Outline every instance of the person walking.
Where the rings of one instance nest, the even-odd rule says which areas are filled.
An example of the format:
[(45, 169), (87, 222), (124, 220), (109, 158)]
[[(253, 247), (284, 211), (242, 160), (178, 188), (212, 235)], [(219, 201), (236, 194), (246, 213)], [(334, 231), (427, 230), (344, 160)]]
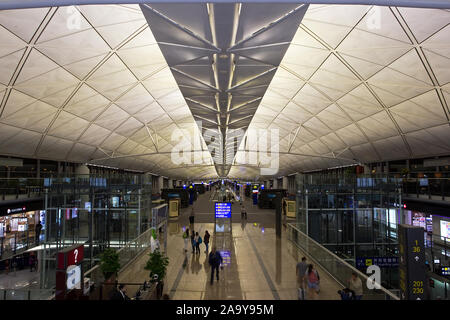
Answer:
[(36, 246), (39, 245), (40, 240), (40, 236), (42, 228), (43, 227), (40, 221), (39, 220), (35, 227), (35, 244)]
[(32, 253), (30, 253), (29, 260), (30, 272), (34, 271), (33, 270), (33, 268), (36, 272), (37, 271), (36, 262), (36, 258), (34, 254)]
[(241, 219), (244, 219), (244, 216), (246, 220), (247, 218), (247, 213), (246, 209), (244, 205), (242, 205), (241, 210)]
[(192, 249), (192, 253), (195, 253), (195, 233), (193, 229), (191, 232), (191, 241)]
[(320, 279), (319, 275), (317, 271), (312, 264), (309, 264), (307, 269), (305, 275), (307, 282), (308, 290), (310, 297), (314, 300), (318, 298), (318, 296), (317, 296), (320, 291)]
[(206, 229), (204, 236), (204, 241), (206, 248), (205, 253), (208, 254), (209, 248), (209, 243), (210, 235), (208, 231)]
[(217, 248), (213, 247), (211, 252), (209, 255), (209, 263), (211, 267), (211, 279), (210, 283), (211, 285), (213, 284), (214, 274), (214, 270), (216, 270), (216, 278), (218, 282), (219, 280), (219, 268), (222, 263), (223, 260), (220, 254), (216, 249)]
[(357, 273), (353, 271), (352, 274), (351, 278), (349, 280), (349, 286), (348, 288), (354, 292), (354, 299), (357, 300), (361, 300), (363, 295), (363, 287), (361, 279), (358, 277)]
[(126, 294), (126, 287), (124, 284), (120, 284), (117, 291), (116, 289), (115, 291), (112, 295), (110, 300), (120, 300), (124, 301), (126, 300), (130, 300), (130, 299)]
[(194, 224), (195, 213), (194, 212), (194, 207), (192, 207), (191, 212), (189, 217), (190, 227), (193, 228)]
[(196, 253), (200, 254), (200, 244), (202, 243), (202, 239), (198, 232), (197, 231), (194, 239), (195, 241), (195, 249)]
[(296, 272), (298, 288), (298, 294), (299, 300), (305, 300), (306, 295), (305, 293), (305, 289), (304, 285), (305, 281), (305, 275), (308, 268), (308, 264), (306, 262), (306, 257), (302, 257), (301, 262), (297, 263), (296, 268)]
[(186, 228), (186, 230), (183, 234), (184, 246), (184, 252), (187, 252), (187, 246), (189, 239), (189, 228)]

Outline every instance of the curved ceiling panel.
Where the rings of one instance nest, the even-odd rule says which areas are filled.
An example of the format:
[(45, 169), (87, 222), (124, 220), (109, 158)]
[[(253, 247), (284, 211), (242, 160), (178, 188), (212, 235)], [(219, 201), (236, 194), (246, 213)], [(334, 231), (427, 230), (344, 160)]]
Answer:
[[(450, 14), (449, 10), (359, 5), (310, 5), (306, 13), (296, 4), (216, 4), (196, 3), (183, 5), (158, 3), (150, 6), (145, 17), (139, 5), (91, 5), (72, 7), (48, 7), (0, 11), (0, 154), (5, 155), (92, 163), (152, 172), (176, 178), (231, 176), (251, 179), (266, 174), (259, 168), (265, 166), (264, 154), (259, 153), (250, 132), (261, 129), (279, 130), (277, 170), (269, 174), (279, 176), (291, 173), (358, 163), (450, 154)], [(189, 148), (199, 152), (185, 155), (191, 160), (176, 164), (172, 153), (181, 139), (188, 137)], [(174, 141), (172, 135), (180, 129), (186, 130)], [(196, 124), (202, 122), (201, 132)]]

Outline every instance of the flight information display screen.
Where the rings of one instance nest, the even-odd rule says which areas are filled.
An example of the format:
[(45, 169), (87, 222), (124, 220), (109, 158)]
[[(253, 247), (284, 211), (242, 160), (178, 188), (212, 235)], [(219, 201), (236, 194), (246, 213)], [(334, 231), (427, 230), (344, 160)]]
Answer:
[(225, 202), (216, 202), (215, 205), (215, 217), (218, 218), (231, 218), (231, 203)]

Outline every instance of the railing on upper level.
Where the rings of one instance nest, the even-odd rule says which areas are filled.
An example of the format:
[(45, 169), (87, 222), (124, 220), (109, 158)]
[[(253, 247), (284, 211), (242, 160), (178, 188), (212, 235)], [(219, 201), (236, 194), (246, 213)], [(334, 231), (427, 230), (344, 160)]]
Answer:
[(90, 186), (98, 188), (123, 185), (132, 186), (151, 185), (151, 179), (144, 175), (131, 175), (131, 174), (120, 176), (105, 176), (97, 174), (89, 174), (85, 175), (79, 174), (63, 175), (52, 174), (39, 178), (32, 178), (28, 177), (20, 178), (15, 177), (11, 178), (0, 178), (0, 201), (14, 200), (19, 199), (41, 197), (44, 195), (46, 188), (72, 186)]
[(450, 201), (450, 178), (402, 178), (402, 191), (405, 196), (425, 199), (436, 200), (443, 200)]
[(3, 300), (52, 300), (55, 293), (55, 289), (0, 289), (0, 301)]

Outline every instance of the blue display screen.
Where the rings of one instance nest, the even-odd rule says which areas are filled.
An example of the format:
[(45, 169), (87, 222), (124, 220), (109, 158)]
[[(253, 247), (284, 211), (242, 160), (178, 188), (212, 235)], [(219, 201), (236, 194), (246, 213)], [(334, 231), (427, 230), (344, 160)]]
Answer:
[(276, 194), (269, 194), (266, 196), (270, 199), (276, 198)]
[(215, 217), (218, 218), (231, 218), (231, 203), (225, 202), (216, 202), (215, 205)]
[(179, 199), (180, 195), (177, 193), (169, 193), (168, 196), (170, 198), (177, 198), (178, 197)]

